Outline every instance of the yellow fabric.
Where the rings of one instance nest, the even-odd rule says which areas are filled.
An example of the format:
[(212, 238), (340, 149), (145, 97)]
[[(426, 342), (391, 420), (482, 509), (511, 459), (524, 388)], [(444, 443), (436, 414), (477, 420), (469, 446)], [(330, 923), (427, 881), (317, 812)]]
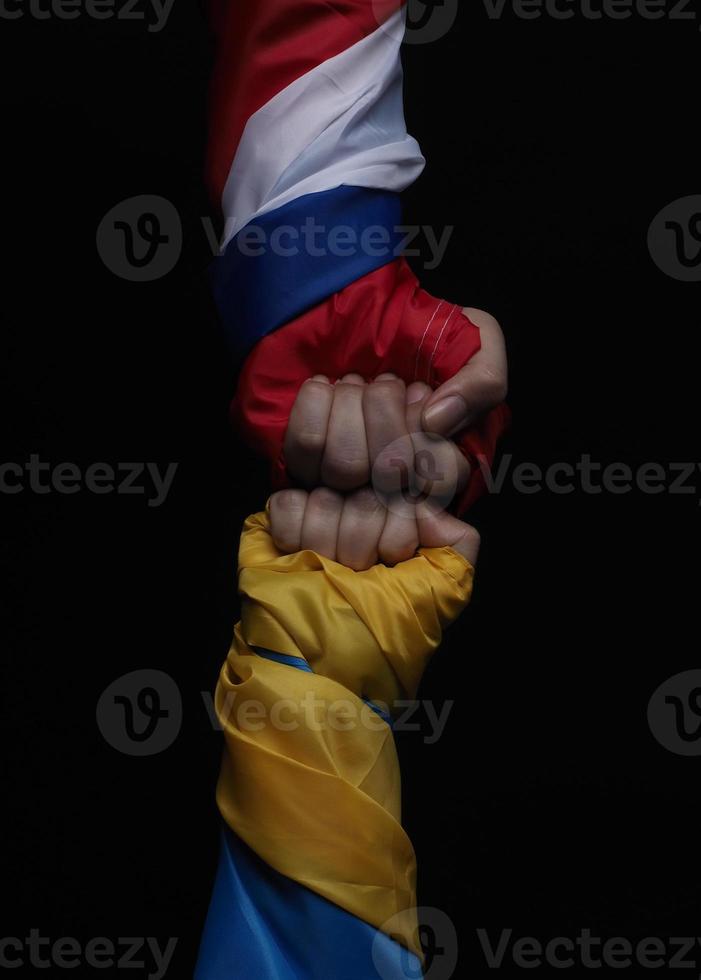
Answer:
[[(243, 597), (242, 617), (217, 685), (216, 708), (225, 735), (225, 751), (217, 793), (218, 805), (227, 824), (268, 864), (381, 930), (391, 918), (391, 934), (421, 956), (414, 913), (416, 864), (413, 848), (400, 823), (400, 777), (392, 731), (362, 699), (366, 698), (390, 708), (397, 700), (414, 697), (428, 658), (440, 643), (442, 631), (470, 601), (474, 568), (451, 548), (422, 549), (416, 557), (393, 568), (380, 565), (359, 573), (309, 551), (281, 556), (270, 537), (268, 513), (258, 513), (245, 522), (239, 554), (239, 590)], [(258, 647), (305, 659), (313, 674), (260, 657), (250, 648)]]

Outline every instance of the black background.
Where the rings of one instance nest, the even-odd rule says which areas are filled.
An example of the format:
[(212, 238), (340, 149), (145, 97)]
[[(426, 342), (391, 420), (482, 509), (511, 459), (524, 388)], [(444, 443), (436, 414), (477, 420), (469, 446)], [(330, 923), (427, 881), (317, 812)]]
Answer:
[[(237, 445), (226, 418), (236, 376), (212, 311), (204, 271), (211, 256), (200, 218), (211, 213), (202, 184), (210, 46), (201, 12), (178, 0), (163, 31), (150, 34), (142, 21), (24, 18), (3, 23), (3, 243), (4, 459), (23, 463), (35, 452), (45, 461), (179, 463), (166, 503), (150, 509), (142, 495), (4, 493), (4, 702), (3, 880), (9, 901), (1, 935), (23, 937), (33, 926), (49, 937), (179, 937), (169, 977), (190, 977), (216, 862), (218, 823), (213, 794), (220, 752), (200, 691), (212, 691), (236, 615), (235, 558), (240, 520), (266, 498), (266, 471)], [(446, 910), (459, 932), (460, 977), (487, 971), (475, 928), (548, 938), (591, 930), (599, 936), (694, 936), (699, 928), (699, 759), (675, 756), (653, 740), (646, 721), (647, 700), (663, 679), (698, 664), (698, 494), (518, 493), (508, 479), (502, 492), (485, 498), (470, 516), (484, 537), (475, 601), (429, 670), (421, 697), (455, 701), (444, 736), (429, 746), (418, 733), (401, 735), (406, 824), (418, 851), (421, 904)], [(462, 4), (457, 23), (441, 41), (405, 48), (407, 118), (428, 159), (427, 171), (406, 196), (406, 222), (455, 227), (447, 257), (434, 272), (417, 268), (428, 291), (495, 313), (509, 341), (513, 426), (502, 450), (544, 468), (557, 461), (677, 462), (697, 459), (695, 338), (699, 327), (699, 285), (667, 278), (653, 263), (646, 245), (647, 227), (664, 204), (698, 191), (698, 22), (490, 18), (477, 2)], [(141, 760), (118, 753), (101, 737), (94, 718), (98, 697), (113, 679), (144, 666), (164, 670), (176, 681), (183, 698), (182, 732), (168, 751)], [(159, 194), (175, 203), (184, 224), (184, 251), (174, 271), (154, 283), (129, 283), (107, 270), (95, 247), (95, 229), (110, 207), (137, 194)]]

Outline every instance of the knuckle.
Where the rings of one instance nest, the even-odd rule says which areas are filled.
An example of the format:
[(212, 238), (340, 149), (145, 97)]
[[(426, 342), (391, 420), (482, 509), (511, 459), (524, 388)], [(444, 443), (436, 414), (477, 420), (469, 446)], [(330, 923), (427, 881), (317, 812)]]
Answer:
[(355, 492), (349, 499), (349, 503), (364, 516), (371, 516), (375, 514), (384, 512), (384, 505), (375, 492), (369, 487), (365, 487)]
[(411, 479), (415, 463), (413, 445), (410, 440), (398, 440), (385, 447), (376, 455), (372, 469), (372, 482), (375, 487), (385, 492), (407, 486)]
[(292, 553), (298, 550), (299, 544), (298, 538), (291, 533), (287, 528), (276, 527), (274, 521), (271, 532), (272, 534), (273, 542), (280, 551), (286, 553)]
[(398, 378), (394, 379), (385, 379), (377, 380), (364, 388), (363, 395), (364, 404), (365, 403), (372, 407), (384, 404), (391, 400), (395, 400), (399, 394), (403, 394), (404, 388), (404, 383)]
[(287, 454), (308, 456), (317, 454), (324, 449), (326, 433), (319, 427), (309, 425), (305, 425), (303, 428), (289, 430), (286, 450)]
[(395, 566), (413, 557), (414, 552), (407, 549), (392, 548), (382, 550), (380, 556), (383, 564), (390, 566)]
[(298, 400), (302, 394), (306, 397), (310, 395), (323, 399), (328, 399), (332, 392), (332, 388), (328, 381), (321, 380), (316, 378), (308, 378), (302, 385), (298, 392), (297, 396)]
[(340, 490), (350, 490), (361, 486), (367, 481), (369, 469), (367, 458), (353, 457), (339, 453), (324, 456), (322, 468), (322, 475), (325, 483), (330, 487)]
[(310, 492), (309, 501), (312, 506), (320, 511), (327, 513), (334, 513), (340, 510), (343, 499), (339, 493), (327, 487), (319, 487)]
[(296, 513), (303, 512), (306, 506), (308, 494), (305, 491), (297, 489), (285, 489), (274, 493), (271, 497), (271, 507), (276, 508), (285, 513)]
[(379, 554), (383, 563), (389, 565), (395, 565), (407, 560), (411, 559), (414, 555), (418, 546), (418, 540), (413, 540), (404, 542), (393, 542), (384, 544), (380, 543)]
[(355, 559), (344, 559), (340, 554), (337, 557), (338, 562), (352, 571), (357, 572), (365, 570), (365, 565), (361, 562)]
[(373, 562), (369, 559), (364, 559), (356, 557), (352, 557), (343, 563), (352, 570), (358, 572), (366, 570), (372, 566)]

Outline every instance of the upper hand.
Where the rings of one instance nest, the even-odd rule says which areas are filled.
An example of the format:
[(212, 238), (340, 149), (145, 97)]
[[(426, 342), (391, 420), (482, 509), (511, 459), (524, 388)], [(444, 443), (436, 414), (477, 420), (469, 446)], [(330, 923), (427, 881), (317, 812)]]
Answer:
[[(370, 385), (358, 374), (347, 374), (332, 386), (324, 375), (317, 375), (305, 382), (299, 390), (291, 412), (284, 442), (284, 455), (288, 474), (307, 489), (321, 484), (345, 492), (371, 483), (382, 492), (391, 492), (410, 485), (419, 452), (429, 453), (439, 474), (447, 462), (450, 481), (458, 468), (458, 481), (452, 487), (453, 494), (463, 489), (470, 475), (468, 465), (456, 462), (456, 453), (444, 442), (427, 437), (428, 432), (445, 437), (455, 436), (505, 399), (507, 383), (507, 369), (504, 339), (497, 320), (482, 311), (467, 309), (470, 319), (480, 327), (481, 350), (451, 378), (434, 391), (426, 384), (417, 381), (407, 386), (393, 374), (380, 374)], [(444, 496), (448, 487), (433, 478), (435, 492)]]

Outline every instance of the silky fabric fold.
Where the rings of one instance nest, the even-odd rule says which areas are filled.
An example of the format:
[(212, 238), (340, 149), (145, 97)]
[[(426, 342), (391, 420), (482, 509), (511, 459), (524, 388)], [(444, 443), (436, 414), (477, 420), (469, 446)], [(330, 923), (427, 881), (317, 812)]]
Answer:
[[(428, 658), (440, 643), (442, 632), (470, 600), (474, 568), (451, 548), (421, 549), (416, 557), (393, 568), (380, 565), (358, 573), (309, 550), (283, 556), (271, 540), (268, 513), (259, 513), (245, 521), (239, 556), (239, 588), (243, 598), (242, 618), (219, 679), (215, 702), (226, 743), (217, 796), (224, 822), (268, 865), (380, 930), (387, 927), (398, 941), (420, 957), (415, 908), (416, 861), (412, 845), (401, 826), (399, 765), (391, 729), (364, 699), (385, 705), (391, 713), (397, 701), (414, 695)], [(256, 654), (256, 647), (305, 660), (308, 671)]]

